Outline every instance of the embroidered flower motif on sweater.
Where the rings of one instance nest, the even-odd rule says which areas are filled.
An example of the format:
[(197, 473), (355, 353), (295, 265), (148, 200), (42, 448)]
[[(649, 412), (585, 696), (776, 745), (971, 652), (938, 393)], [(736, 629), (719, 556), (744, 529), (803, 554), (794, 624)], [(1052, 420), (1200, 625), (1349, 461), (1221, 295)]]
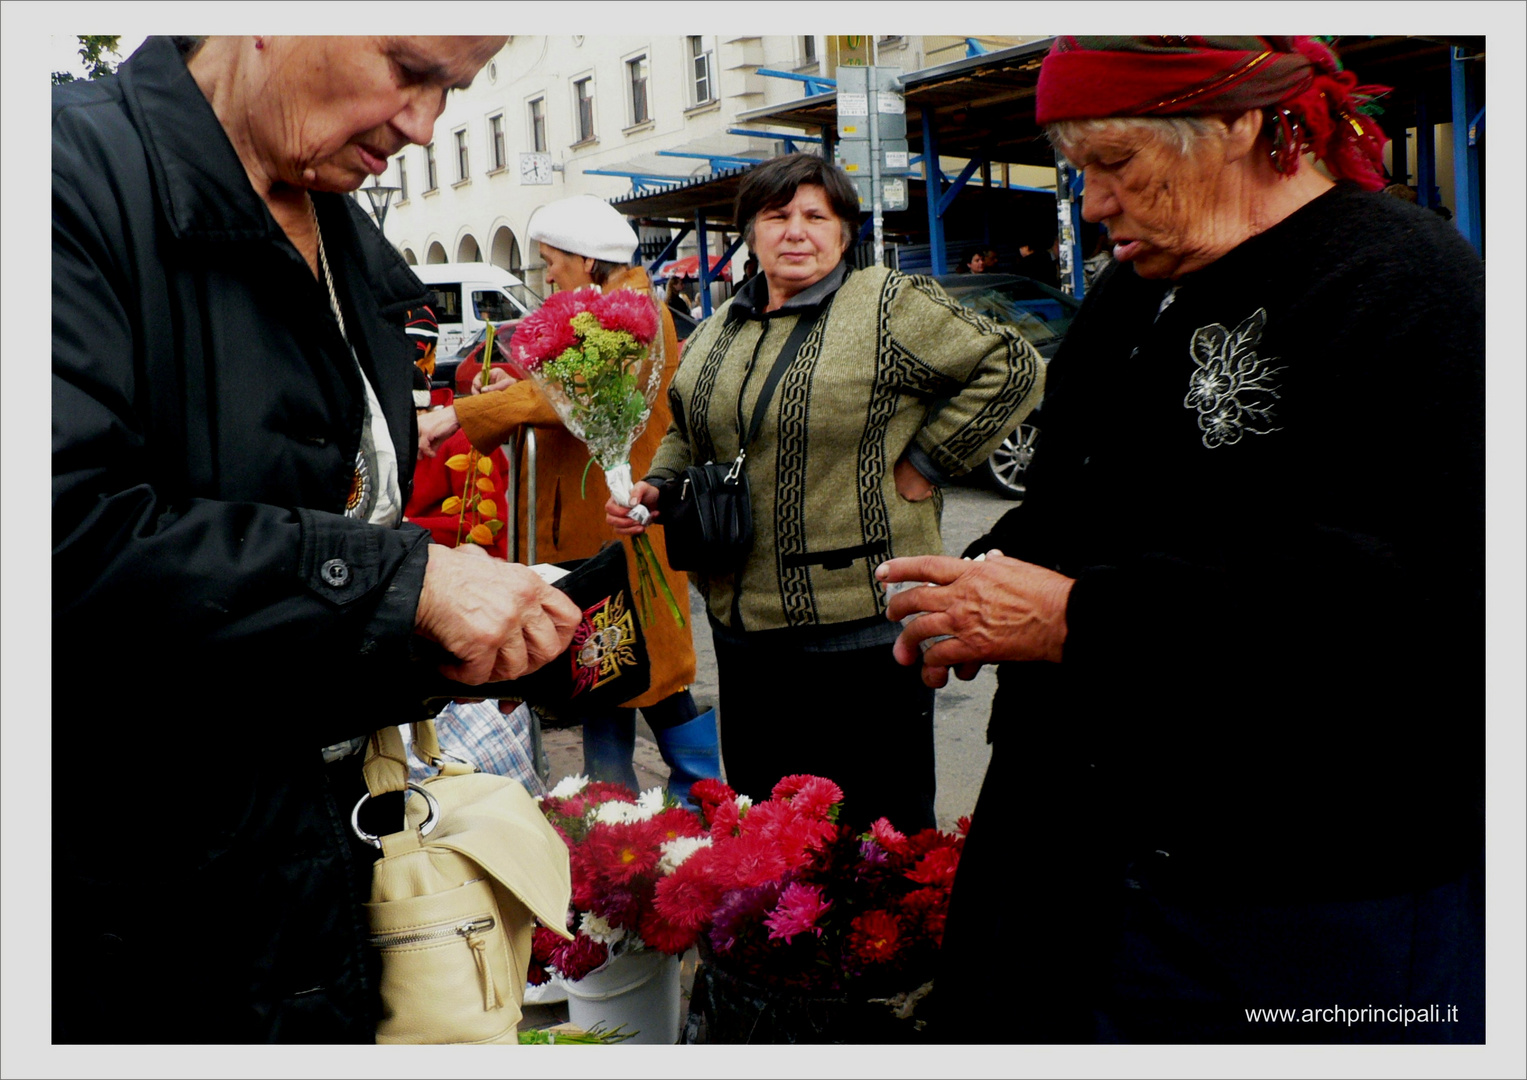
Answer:
[(1274, 403), (1281, 398), (1273, 377), (1284, 371), (1256, 353), (1267, 318), (1266, 309), (1259, 309), (1231, 331), (1216, 323), (1195, 330), (1190, 347), (1196, 365), (1183, 406), (1196, 411), (1203, 444), (1209, 449), (1236, 444), (1245, 433), (1266, 434), (1279, 430), (1273, 414)]

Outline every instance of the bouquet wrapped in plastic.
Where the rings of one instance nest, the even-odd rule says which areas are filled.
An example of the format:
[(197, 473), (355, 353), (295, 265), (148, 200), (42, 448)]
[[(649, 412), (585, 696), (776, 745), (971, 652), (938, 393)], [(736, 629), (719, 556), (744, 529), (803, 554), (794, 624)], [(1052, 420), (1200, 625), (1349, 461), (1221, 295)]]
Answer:
[[(665, 361), (661, 319), (653, 298), (631, 289), (616, 289), (605, 295), (596, 285), (553, 294), (542, 307), (520, 322), (511, 341), (511, 367), (519, 377), (531, 379), (552, 406), (568, 431), (588, 446), (591, 466), (598, 462), (613, 497), (629, 506), (633, 484), (629, 456), (636, 438), (644, 431), (660, 386)], [(634, 538), (640, 598), (650, 607), (650, 597), (660, 588), (675, 619), (682, 625), (685, 619), (666, 581), (649, 539), (643, 534)], [(631, 516), (644, 525), (648, 517), (645, 507), (635, 506)]]

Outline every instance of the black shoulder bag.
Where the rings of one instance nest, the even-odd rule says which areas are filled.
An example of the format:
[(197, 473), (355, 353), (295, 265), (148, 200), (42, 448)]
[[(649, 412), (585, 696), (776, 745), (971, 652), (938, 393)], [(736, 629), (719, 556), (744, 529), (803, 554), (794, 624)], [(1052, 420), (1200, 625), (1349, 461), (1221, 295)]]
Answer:
[(825, 315), (834, 297), (829, 296), (810, 317), (803, 312), (774, 362), (758, 397), (746, 436), (739, 440), (739, 453), (732, 462), (688, 466), (679, 477), (663, 485), (657, 506), (664, 529), (668, 562), (672, 568), (716, 577), (735, 573), (743, 566), (754, 540), (749, 484), (744, 469), (748, 447), (758, 434), (768, 404), (784, 372), (798, 354), (808, 334)]

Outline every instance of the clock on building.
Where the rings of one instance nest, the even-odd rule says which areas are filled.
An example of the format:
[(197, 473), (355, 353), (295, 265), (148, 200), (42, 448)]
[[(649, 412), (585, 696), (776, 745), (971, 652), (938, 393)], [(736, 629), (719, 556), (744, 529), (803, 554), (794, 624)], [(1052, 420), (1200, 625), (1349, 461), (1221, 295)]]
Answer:
[(553, 171), (551, 156), (544, 152), (521, 152), (519, 156), (519, 167), (521, 184), (543, 185), (552, 183)]

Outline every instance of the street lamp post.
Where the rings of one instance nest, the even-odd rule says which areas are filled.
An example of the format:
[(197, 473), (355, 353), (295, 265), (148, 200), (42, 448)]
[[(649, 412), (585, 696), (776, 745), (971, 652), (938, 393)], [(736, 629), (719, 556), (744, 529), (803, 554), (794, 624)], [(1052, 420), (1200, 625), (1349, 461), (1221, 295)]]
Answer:
[(390, 202), (393, 195), (401, 190), (398, 186), (380, 185), (379, 177), (374, 176), (372, 186), (360, 188), (366, 193), (371, 203), (373, 214), (377, 222), (379, 230), (384, 232), (384, 225)]

